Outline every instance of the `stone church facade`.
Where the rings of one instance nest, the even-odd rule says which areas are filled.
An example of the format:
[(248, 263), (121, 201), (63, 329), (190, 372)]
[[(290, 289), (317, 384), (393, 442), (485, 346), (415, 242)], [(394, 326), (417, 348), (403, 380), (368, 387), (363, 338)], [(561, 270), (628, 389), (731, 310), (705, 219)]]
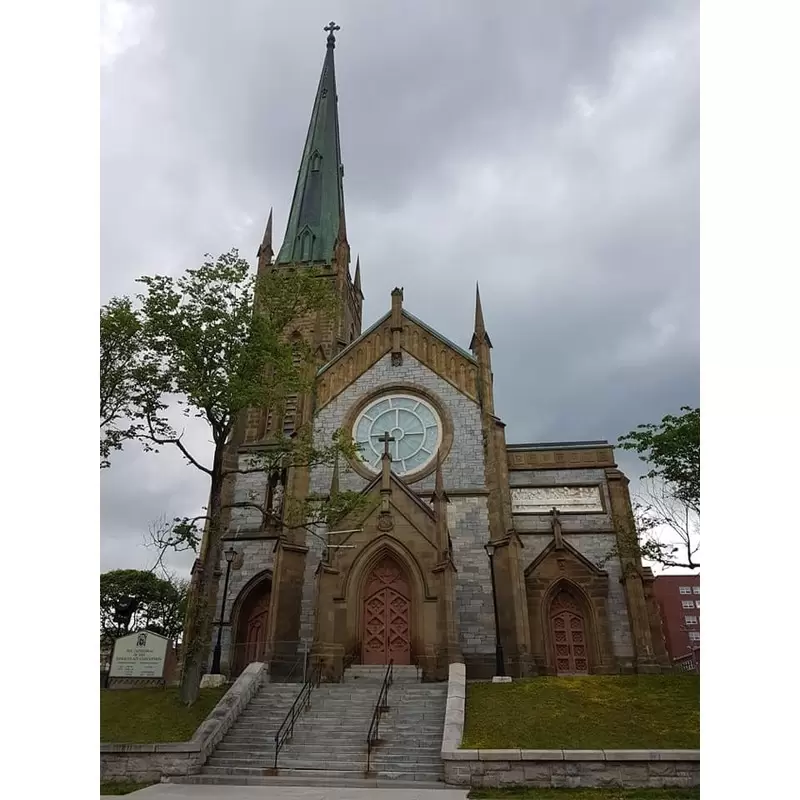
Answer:
[[(272, 249), (272, 214), (258, 256), (258, 271), (309, 266), (323, 270), (340, 303), (334, 324), (298, 319), (296, 334), (313, 344), (319, 361), (314, 390), (307, 396), (290, 398), (281, 416), (254, 407), (239, 421), (228, 451), (229, 462), (245, 465), (277, 429), (288, 433), (310, 418), (322, 444), (339, 428), (351, 432), (361, 448), (361, 458), (329, 467), (237, 475), (226, 489), (227, 502), (259, 502), (279, 508), (285, 497), (325, 496), (343, 490), (364, 492), (369, 501), (330, 531), (287, 530), (264, 526), (260, 512), (240, 507), (229, 511), (225, 547), (233, 546), (237, 554), (230, 570), (222, 629), (222, 670), (235, 675), (253, 660), (265, 660), (279, 676), (307, 652), (335, 680), (348, 663), (417, 664), (426, 680), (444, 679), (450, 662), (464, 661), (469, 677), (489, 677), (496, 671), (496, 635), (491, 570), (495, 577), (498, 629), (507, 673), (515, 676), (659, 671), (668, 667), (650, 570), (617, 544), (633, 524), (627, 479), (616, 466), (613, 449), (606, 441), (508, 444), (504, 424), (495, 411), (490, 341), (477, 293), (474, 326), (468, 350), (454, 344), (408, 310), (402, 288), (387, 294), (387, 312), (363, 332), (360, 263), (351, 276), (345, 216), (334, 59), (334, 29), (329, 29), (327, 48), (284, 240), (276, 256)], [(220, 620), (226, 561), (220, 563), (216, 618)]]

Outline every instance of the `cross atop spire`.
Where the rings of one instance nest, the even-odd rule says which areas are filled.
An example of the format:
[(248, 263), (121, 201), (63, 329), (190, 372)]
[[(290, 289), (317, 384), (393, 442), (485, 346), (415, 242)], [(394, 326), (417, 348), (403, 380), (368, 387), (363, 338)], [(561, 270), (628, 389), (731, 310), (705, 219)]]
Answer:
[(329, 33), (327, 40), (327, 45), (330, 49), (335, 47), (335, 37), (334, 32), (342, 29), (332, 20), (323, 30)]

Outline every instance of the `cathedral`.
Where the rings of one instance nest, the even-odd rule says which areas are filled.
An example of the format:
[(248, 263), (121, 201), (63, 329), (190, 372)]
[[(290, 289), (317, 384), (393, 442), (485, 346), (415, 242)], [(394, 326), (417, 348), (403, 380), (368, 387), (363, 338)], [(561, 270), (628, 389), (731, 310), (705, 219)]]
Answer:
[(258, 254), (258, 271), (314, 266), (330, 280), (339, 303), (335, 322), (323, 327), (298, 320), (297, 335), (308, 337), (320, 358), (313, 392), (289, 400), (279, 419), (257, 407), (238, 420), (227, 458), (244, 465), (276, 429), (288, 434), (311, 418), (322, 447), (339, 428), (350, 432), (361, 451), (356, 459), (331, 466), (292, 469), (276, 475), (237, 474), (225, 490), (228, 503), (255, 501), (276, 509), (288, 497), (326, 496), (348, 489), (373, 497), (331, 531), (279, 530), (264, 524), (260, 511), (239, 507), (228, 511), (224, 547), (230, 554), (219, 565), (214, 638), (222, 636), (222, 671), (235, 677), (252, 661), (265, 661), (278, 678), (305, 656), (320, 666), (326, 679), (337, 680), (349, 664), (415, 664), (424, 680), (446, 680), (449, 663), (464, 662), (469, 677), (657, 672), (669, 669), (650, 570), (618, 544), (634, 524), (626, 477), (616, 466), (613, 448), (607, 441), (508, 443), (493, 390), (492, 345), (478, 292), (468, 350), (454, 343), (411, 312), (414, 298), (387, 286), (386, 314), (363, 328), (360, 263), (351, 274), (346, 225), (334, 57), (336, 25), (327, 26), (327, 45), (284, 238), (276, 255), (272, 247), (272, 213)]

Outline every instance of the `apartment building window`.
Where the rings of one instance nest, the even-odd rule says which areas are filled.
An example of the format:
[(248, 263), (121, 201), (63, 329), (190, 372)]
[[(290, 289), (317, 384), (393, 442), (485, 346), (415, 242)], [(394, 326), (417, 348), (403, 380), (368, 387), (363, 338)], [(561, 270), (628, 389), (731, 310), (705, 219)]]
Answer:
[(679, 593), (682, 595), (690, 595), (692, 592), (691, 587), (687, 586), (680, 586), (679, 589)]
[(700, 639), (700, 635), (699, 631), (690, 631), (688, 634), (690, 640), (693, 641), (699, 641)]
[(694, 602), (690, 600), (689, 601), (685, 600), (683, 602), (682, 600), (682, 605), (683, 609), (693, 609), (695, 606)]
[(690, 616), (686, 615), (684, 619), (685, 619), (685, 624), (688, 625), (696, 625), (698, 624), (697, 617), (695, 616)]
[(700, 593), (700, 587), (698, 586), (694, 586), (693, 588), (693, 592), (695, 595), (699, 595)]
[(695, 605), (697, 609), (700, 609), (700, 600), (696, 600), (698, 601), (695, 601)]

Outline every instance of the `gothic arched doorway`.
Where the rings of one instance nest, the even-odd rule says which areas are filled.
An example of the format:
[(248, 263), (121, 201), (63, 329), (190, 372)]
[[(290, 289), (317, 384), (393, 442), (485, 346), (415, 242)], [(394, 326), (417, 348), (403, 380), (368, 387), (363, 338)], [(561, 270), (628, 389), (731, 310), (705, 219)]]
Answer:
[(411, 632), (410, 628), (411, 606), (409, 583), (402, 569), (392, 557), (384, 556), (370, 573), (364, 585), (362, 625), (362, 664), (387, 664), (391, 658), (398, 665), (411, 664)]
[(238, 676), (250, 662), (264, 661), (267, 639), (267, 624), (271, 591), (271, 579), (266, 577), (247, 593), (239, 609), (236, 620), (233, 659), (233, 675)]
[(589, 666), (586, 621), (579, 605), (567, 590), (561, 589), (553, 599), (550, 609), (550, 630), (556, 674), (588, 674)]

